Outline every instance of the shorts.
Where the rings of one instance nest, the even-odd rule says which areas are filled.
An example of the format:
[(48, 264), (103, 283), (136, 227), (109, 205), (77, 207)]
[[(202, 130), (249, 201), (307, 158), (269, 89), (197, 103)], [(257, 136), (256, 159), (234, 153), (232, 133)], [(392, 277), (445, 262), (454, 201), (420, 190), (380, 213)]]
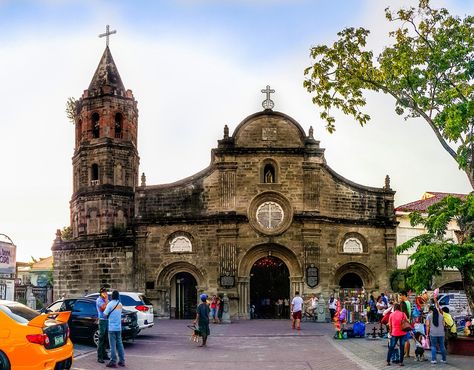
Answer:
[(215, 318), (216, 316), (216, 308), (212, 308), (210, 309), (211, 317)]
[(301, 311), (297, 311), (292, 313), (294, 321), (295, 320), (299, 320), (297, 319), (301, 320), (302, 316), (302, 312)]

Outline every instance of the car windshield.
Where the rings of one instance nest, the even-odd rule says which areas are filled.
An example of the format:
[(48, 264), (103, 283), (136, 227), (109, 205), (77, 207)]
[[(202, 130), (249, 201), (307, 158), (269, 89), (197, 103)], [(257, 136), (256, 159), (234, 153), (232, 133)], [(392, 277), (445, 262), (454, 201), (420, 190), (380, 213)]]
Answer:
[(9, 303), (0, 305), (0, 310), (6, 313), (9, 317), (18, 322), (23, 324), (27, 323), (34, 318), (40, 315), (38, 312), (22, 304), (18, 303)]

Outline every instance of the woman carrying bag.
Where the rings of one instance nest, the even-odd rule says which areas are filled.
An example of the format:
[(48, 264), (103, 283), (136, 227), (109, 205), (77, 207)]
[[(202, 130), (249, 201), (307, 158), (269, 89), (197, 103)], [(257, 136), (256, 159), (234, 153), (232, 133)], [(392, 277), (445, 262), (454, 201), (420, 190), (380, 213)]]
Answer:
[(390, 338), (389, 349), (387, 355), (387, 366), (391, 366), (391, 360), (392, 356), (398, 341), (400, 346), (399, 353), (400, 361), (399, 366), (404, 366), (403, 360), (404, 358), (404, 349), (405, 339), (406, 335), (405, 326), (408, 321), (407, 317), (405, 313), (401, 312), (401, 308), (399, 303), (395, 303), (393, 313), (390, 314), (389, 321), (389, 331), (391, 336)]
[(442, 311), (439, 305), (436, 297), (433, 297), (434, 305), (430, 306), (428, 315), (425, 322), (426, 326), (426, 332), (430, 339), (431, 349), (431, 363), (436, 365), (437, 361), (436, 352), (438, 343), (441, 356), (442, 356), (441, 363), (446, 363), (446, 349), (444, 343), (444, 338), (445, 334), (444, 329), (444, 320), (443, 316)]

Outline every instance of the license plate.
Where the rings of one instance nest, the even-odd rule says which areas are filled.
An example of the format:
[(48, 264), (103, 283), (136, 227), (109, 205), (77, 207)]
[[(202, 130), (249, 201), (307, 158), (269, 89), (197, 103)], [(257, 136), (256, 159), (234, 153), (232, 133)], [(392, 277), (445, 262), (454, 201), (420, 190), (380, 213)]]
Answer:
[(60, 336), (55, 336), (54, 338), (54, 342), (55, 346), (58, 346), (63, 344), (64, 343), (64, 339), (62, 335)]

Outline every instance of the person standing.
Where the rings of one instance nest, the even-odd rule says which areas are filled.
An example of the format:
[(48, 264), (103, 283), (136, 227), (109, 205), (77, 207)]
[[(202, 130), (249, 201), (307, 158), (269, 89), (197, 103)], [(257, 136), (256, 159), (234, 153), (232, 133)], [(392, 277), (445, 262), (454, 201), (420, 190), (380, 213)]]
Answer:
[(407, 320), (406, 314), (401, 311), (400, 303), (395, 303), (394, 310), (391, 314), (389, 318), (389, 331), (391, 336), (390, 339), (389, 348), (386, 359), (387, 365), (391, 365), (390, 361), (398, 341), (400, 345), (399, 354), (400, 361), (399, 365), (404, 366), (403, 362), (404, 356), (404, 347), (406, 332), (402, 330), (401, 325), (403, 320)]
[(224, 308), (224, 302), (222, 297), (218, 296), (218, 304), (217, 315), (217, 319), (219, 324), (222, 323), (222, 320)]
[(295, 296), (292, 301), (290, 307), (290, 309), (292, 317), (292, 328), (295, 329), (300, 330), (300, 324), (302, 316), (303, 299), (299, 296), (299, 291), (295, 291)]
[(125, 366), (125, 362), (124, 347), (122, 341), (122, 330), (121, 326), (122, 306), (120, 299), (119, 293), (116, 289), (112, 293), (111, 300), (108, 304), (104, 312), (108, 319), (108, 332), (109, 342), (111, 350), (111, 357), (110, 361), (105, 367), (116, 368), (117, 366), (117, 351), (118, 353), (118, 366)]
[(377, 299), (376, 305), (377, 313), (377, 321), (379, 321), (382, 319), (384, 310), (388, 307), (385, 305), (381, 296), (380, 295)]
[(331, 319), (331, 323), (334, 319), (335, 313), (336, 313), (337, 305), (337, 300), (334, 296), (334, 294), (332, 294), (331, 293), (330, 298), (328, 301), (328, 306), (330, 314)]
[(369, 304), (369, 322), (376, 322), (377, 320), (377, 309), (375, 299), (373, 295), (370, 295)]
[(431, 363), (436, 365), (437, 361), (437, 357), (436, 353), (437, 349), (437, 344), (439, 345), (439, 349), (442, 357), (441, 362), (446, 364), (446, 349), (444, 343), (444, 338), (445, 334), (444, 329), (444, 318), (436, 297), (434, 297), (434, 301), (435, 305), (431, 305), (429, 309), (429, 313), (427, 317), (425, 322), (426, 326), (426, 332), (430, 339), (431, 351)]
[(109, 360), (106, 349), (107, 339), (108, 322), (104, 312), (108, 303), (108, 296), (106, 287), (101, 287), (99, 291), (99, 296), (96, 300), (96, 307), (98, 315), (99, 322), (98, 323), (99, 336), (99, 340), (97, 348), (97, 361), (100, 363), (105, 363), (106, 360)]
[(217, 296), (215, 295), (214, 295), (211, 300), (210, 307), (210, 311), (213, 321), (213, 323), (216, 323), (217, 321), (217, 304), (218, 304), (217, 300)]
[[(408, 294), (406, 291), (402, 291), (400, 294), (401, 305), (401, 309), (406, 315), (409, 321), (411, 322), (411, 303), (408, 298)], [(410, 357), (410, 342), (411, 334), (412, 333), (408, 332), (406, 333), (405, 350), (404, 348), (405, 353), (405, 357)]]
[(208, 296), (205, 294), (201, 294), (200, 297), (201, 303), (197, 306), (196, 317), (194, 321), (194, 325), (198, 324), (198, 328), (203, 339), (201, 346), (206, 346), (208, 336), (210, 335), (209, 320), (209, 316), (210, 310), (208, 305), (206, 301)]

